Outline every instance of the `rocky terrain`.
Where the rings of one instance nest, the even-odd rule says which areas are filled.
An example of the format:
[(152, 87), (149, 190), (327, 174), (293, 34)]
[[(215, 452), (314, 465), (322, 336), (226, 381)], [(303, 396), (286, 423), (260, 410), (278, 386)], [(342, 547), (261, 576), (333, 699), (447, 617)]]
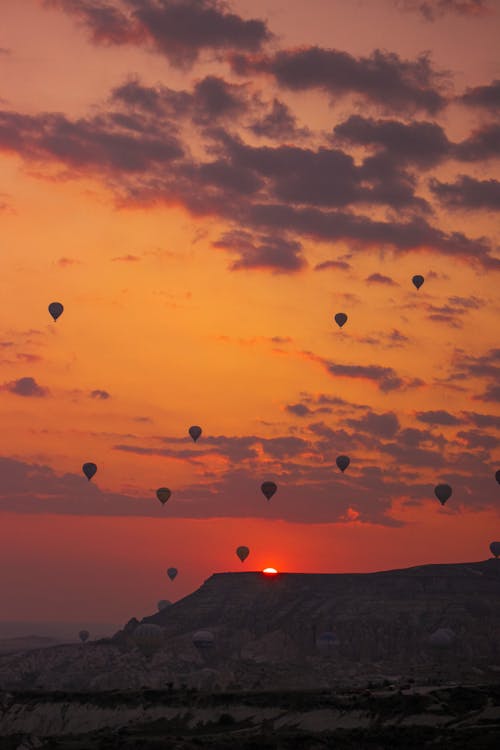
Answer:
[[(142, 648), (137, 637), (139, 622), (134, 618), (112, 638), (80, 644), (68, 644), (0, 655), (0, 734), (10, 740), (6, 748), (140, 748), (162, 748), (161, 737), (169, 736), (172, 748), (248, 747), (326, 747), (334, 735), (336, 747), (394, 747), (423, 747), (441, 737), (438, 747), (487, 748), (492, 737), (500, 738), (500, 559), (474, 563), (426, 566), (368, 574), (281, 574), (271, 579), (259, 573), (214, 574), (196, 592), (142, 621), (161, 627), (155, 648)], [(429, 635), (440, 628), (453, 630), (454, 642), (443, 648), (431, 647)], [(214, 637), (213, 647), (203, 648), (193, 645), (193, 632), (207, 629)], [(326, 644), (319, 638), (326, 630), (336, 636)], [(387, 737), (407, 737), (397, 745)]]

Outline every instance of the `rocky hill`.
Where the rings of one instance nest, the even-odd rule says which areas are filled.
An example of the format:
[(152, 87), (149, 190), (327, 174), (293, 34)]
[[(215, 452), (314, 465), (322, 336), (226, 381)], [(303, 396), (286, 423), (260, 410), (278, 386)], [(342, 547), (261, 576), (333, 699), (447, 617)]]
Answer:
[[(456, 680), (462, 684), (496, 680), (500, 671), (500, 560), (493, 559), (474, 563), (425, 566), (366, 574), (281, 574), (271, 579), (259, 573), (229, 573), (212, 575), (196, 592), (142, 621), (161, 626), (161, 642), (149, 654), (138, 650), (134, 633), (139, 623), (133, 619), (111, 639), (35, 650), (0, 657), (0, 689), (95, 690), (184, 687), (203, 689), (307, 689), (388, 682)], [(451, 629), (456, 637), (448, 647), (440, 649), (429, 645), (429, 635), (438, 629)], [(193, 646), (192, 635), (202, 628), (214, 636), (214, 647), (205, 649)], [(335, 635), (326, 648), (319, 637), (327, 630)]]

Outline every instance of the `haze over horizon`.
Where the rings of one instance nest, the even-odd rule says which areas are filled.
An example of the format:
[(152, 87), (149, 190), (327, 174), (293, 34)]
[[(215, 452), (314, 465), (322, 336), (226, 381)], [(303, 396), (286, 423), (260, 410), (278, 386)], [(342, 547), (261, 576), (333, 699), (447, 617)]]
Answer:
[[(369, 0), (249, 1), (187, 0), (18, 0), (4, 5), (0, 33), (0, 220), (3, 239), (0, 402), (3, 418), (0, 452), (0, 594), (2, 622), (62, 621), (118, 623), (154, 612), (157, 600), (183, 598), (216, 571), (275, 569), (288, 572), (366, 572), (434, 563), (485, 560), (490, 542), (500, 538), (499, 434), (500, 349), (498, 344), (500, 85), (499, 0)], [(446, 481), (454, 490), (444, 508), (435, 498), (434, 486)], [(267, 502), (259, 489), (265, 480), (277, 482), (278, 492)], [(97, 474), (88, 482), (80, 471), (84, 462), (96, 462)], [(57, 300), (65, 307), (55, 323), (46, 307)], [(234, 552), (240, 544), (251, 548), (243, 565)], [(335, 465), (342, 453), (352, 461), (344, 474)], [(160, 486), (172, 491), (164, 506), (155, 497)], [(187, 432), (191, 424), (204, 430), (195, 443)], [(333, 320), (339, 311), (349, 316), (342, 329)], [(426, 279), (418, 292), (411, 280), (416, 273)], [(173, 582), (165, 574), (172, 565), (180, 572)]]

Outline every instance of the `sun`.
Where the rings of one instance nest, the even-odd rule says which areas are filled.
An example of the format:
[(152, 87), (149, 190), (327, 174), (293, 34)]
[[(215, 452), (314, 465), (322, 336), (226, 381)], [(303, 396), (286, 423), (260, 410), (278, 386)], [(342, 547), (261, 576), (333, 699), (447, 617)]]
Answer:
[(278, 574), (278, 572), (275, 568), (271, 567), (266, 567), (268, 568), (263, 569), (262, 573), (268, 576), (273, 576)]

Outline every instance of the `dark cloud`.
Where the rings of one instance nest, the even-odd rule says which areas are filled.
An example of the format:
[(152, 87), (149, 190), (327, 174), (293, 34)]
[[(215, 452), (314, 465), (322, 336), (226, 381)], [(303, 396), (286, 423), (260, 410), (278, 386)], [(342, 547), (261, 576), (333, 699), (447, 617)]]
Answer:
[(373, 412), (369, 412), (358, 419), (347, 419), (346, 424), (356, 430), (380, 437), (385, 438), (392, 438), (399, 431), (399, 421), (395, 413), (390, 412), (379, 414)]
[(490, 415), (474, 412), (463, 412), (468, 421), (472, 422), (475, 426), (483, 428), (486, 427), (491, 427), (495, 429), (500, 430), (500, 416)]
[(236, 230), (225, 234), (217, 241), (213, 243), (214, 247), (221, 248), (238, 255), (238, 259), (231, 264), (230, 269), (234, 271), (247, 269), (270, 270), (276, 273), (289, 273), (301, 271), (306, 265), (306, 260), (301, 256), (302, 247), (299, 242), (286, 240), (277, 236), (260, 236), (256, 239), (248, 232)]
[(420, 421), (431, 425), (448, 426), (457, 425), (461, 424), (463, 420), (460, 419), (454, 415), (444, 410), (438, 410), (434, 411), (416, 412), (416, 418)]
[(487, 109), (493, 111), (500, 110), (500, 80), (496, 79), (491, 84), (470, 88), (468, 88), (464, 94), (460, 97), (460, 101), (468, 106)]
[(286, 410), (295, 416), (302, 417), (309, 416), (313, 414), (315, 410), (311, 410), (307, 405), (300, 403), (295, 404), (286, 405)]
[(48, 390), (38, 384), (34, 378), (30, 377), (23, 377), (4, 384), (1, 389), (16, 395), (27, 397), (44, 397), (48, 395)]
[(241, 75), (269, 74), (273, 76), (281, 87), (296, 91), (318, 89), (328, 92), (336, 102), (339, 96), (354, 93), (385, 108), (408, 113), (415, 110), (423, 110), (434, 114), (445, 106), (445, 99), (441, 91), (442, 76), (435, 71), (426, 55), (422, 55), (415, 60), (404, 60), (394, 53), (376, 50), (368, 57), (357, 58), (346, 52), (314, 46), (279, 51), (272, 55), (253, 55), (233, 54), (230, 59), (234, 71)]
[(375, 383), (382, 392), (389, 392), (395, 390), (423, 386), (423, 381), (416, 379), (406, 379), (399, 376), (393, 368), (376, 365), (353, 365), (336, 363), (323, 358), (310, 352), (304, 352), (305, 356), (313, 361), (319, 362), (327, 371), (332, 377), (341, 377), (371, 381)]
[(291, 138), (296, 139), (308, 135), (308, 129), (299, 129), (297, 126), (297, 120), (286, 104), (274, 98), (271, 111), (250, 126), (251, 131), (256, 135), (278, 140), (285, 140)]
[(476, 130), (465, 140), (455, 145), (454, 150), (454, 154), (455, 158), (465, 161), (480, 161), (500, 157), (500, 124), (492, 123), (484, 126)]
[(489, 0), (394, 0), (395, 4), (404, 10), (418, 12), (428, 21), (434, 21), (448, 14), (453, 14), (474, 17), (482, 16), (490, 10), (491, 6)]
[(482, 448), (488, 451), (498, 449), (500, 444), (498, 439), (496, 436), (488, 435), (482, 431), (474, 430), (469, 430), (467, 431), (461, 431), (457, 432), (457, 437), (464, 441), (469, 449)]
[(398, 286), (397, 282), (396, 282), (391, 278), (382, 274), (378, 273), (374, 273), (370, 275), (370, 276), (366, 278), (366, 282), (370, 284), (378, 284), (390, 286)]
[(112, 398), (111, 397), (110, 393), (105, 390), (98, 389), (94, 389), (89, 394), (92, 399), (99, 400), (106, 400), (110, 398)]
[[(487, 402), (500, 403), (500, 385), (492, 384), (487, 386), (484, 392), (474, 397), (476, 401), (477, 400)], [(499, 378), (500, 376), (500, 370), (499, 372)]]
[(378, 221), (365, 216), (338, 211), (329, 212), (314, 208), (298, 208), (291, 205), (256, 203), (249, 207), (242, 219), (253, 226), (293, 231), (315, 239), (328, 241), (343, 240), (351, 243), (351, 247), (378, 248), (382, 244), (401, 252), (432, 249), (447, 256), (461, 258), (470, 263), (479, 265), (491, 270), (500, 268), (500, 260), (491, 256), (491, 247), (485, 238), (471, 239), (459, 232), (447, 233), (440, 229), (431, 225), (424, 218), (415, 218), (410, 221), (402, 222), (395, 220), (391, 222)]
[(70, 14), (74, 15), (88, 28), (95, 43), (111, 45), (134, 44), (155, 50), (166, 57), (172, 66), (184, 68), (193, 64), (203, 51), (218, 52), (224, 50), (257, 51), (272, 37), (264, 21), (254, 19), (246, 20), (228, 10), (227, 4), (218, 0), (121, 0), (46, 0), (47, 5), (57, 7)]
[(70, 258), (66, 257), (62, 257), (57, 261), (57, 265), (62, 268), (66, 268), (71, 266), (80, 264), (80, 261)]
[(430, 182), (430, 188), (440, 202), (450, 208), (464, 209), (468, 210), (481, 209), (500, 212), (500, 182), (494, 179), (484, 180), (478, 180), (465, 175), (460, 175), (454, 183), (443, 183), (434, 178)]
[(417, 165), (422, 168), (426, 168), (436, 165), (450, 155), (452, 146), (443, 129), (435, 123), (427, 122), (417, 122), (405, 123), (391, 119), (376, 119), (364, 117), (360, 115), (352, 115), (348, 119), (336, 126), (333, 131), (335, 137), (340, 141), (380, 149), (389, 153), (391, 158), (401, 163)]
[(351, 265), (347, 261), (333, 260), (328, 260), (320, 263), (315, 266), (313, 270), (318, 271), (331, 269), (340, 270), (347, 270), (351, 269)]

